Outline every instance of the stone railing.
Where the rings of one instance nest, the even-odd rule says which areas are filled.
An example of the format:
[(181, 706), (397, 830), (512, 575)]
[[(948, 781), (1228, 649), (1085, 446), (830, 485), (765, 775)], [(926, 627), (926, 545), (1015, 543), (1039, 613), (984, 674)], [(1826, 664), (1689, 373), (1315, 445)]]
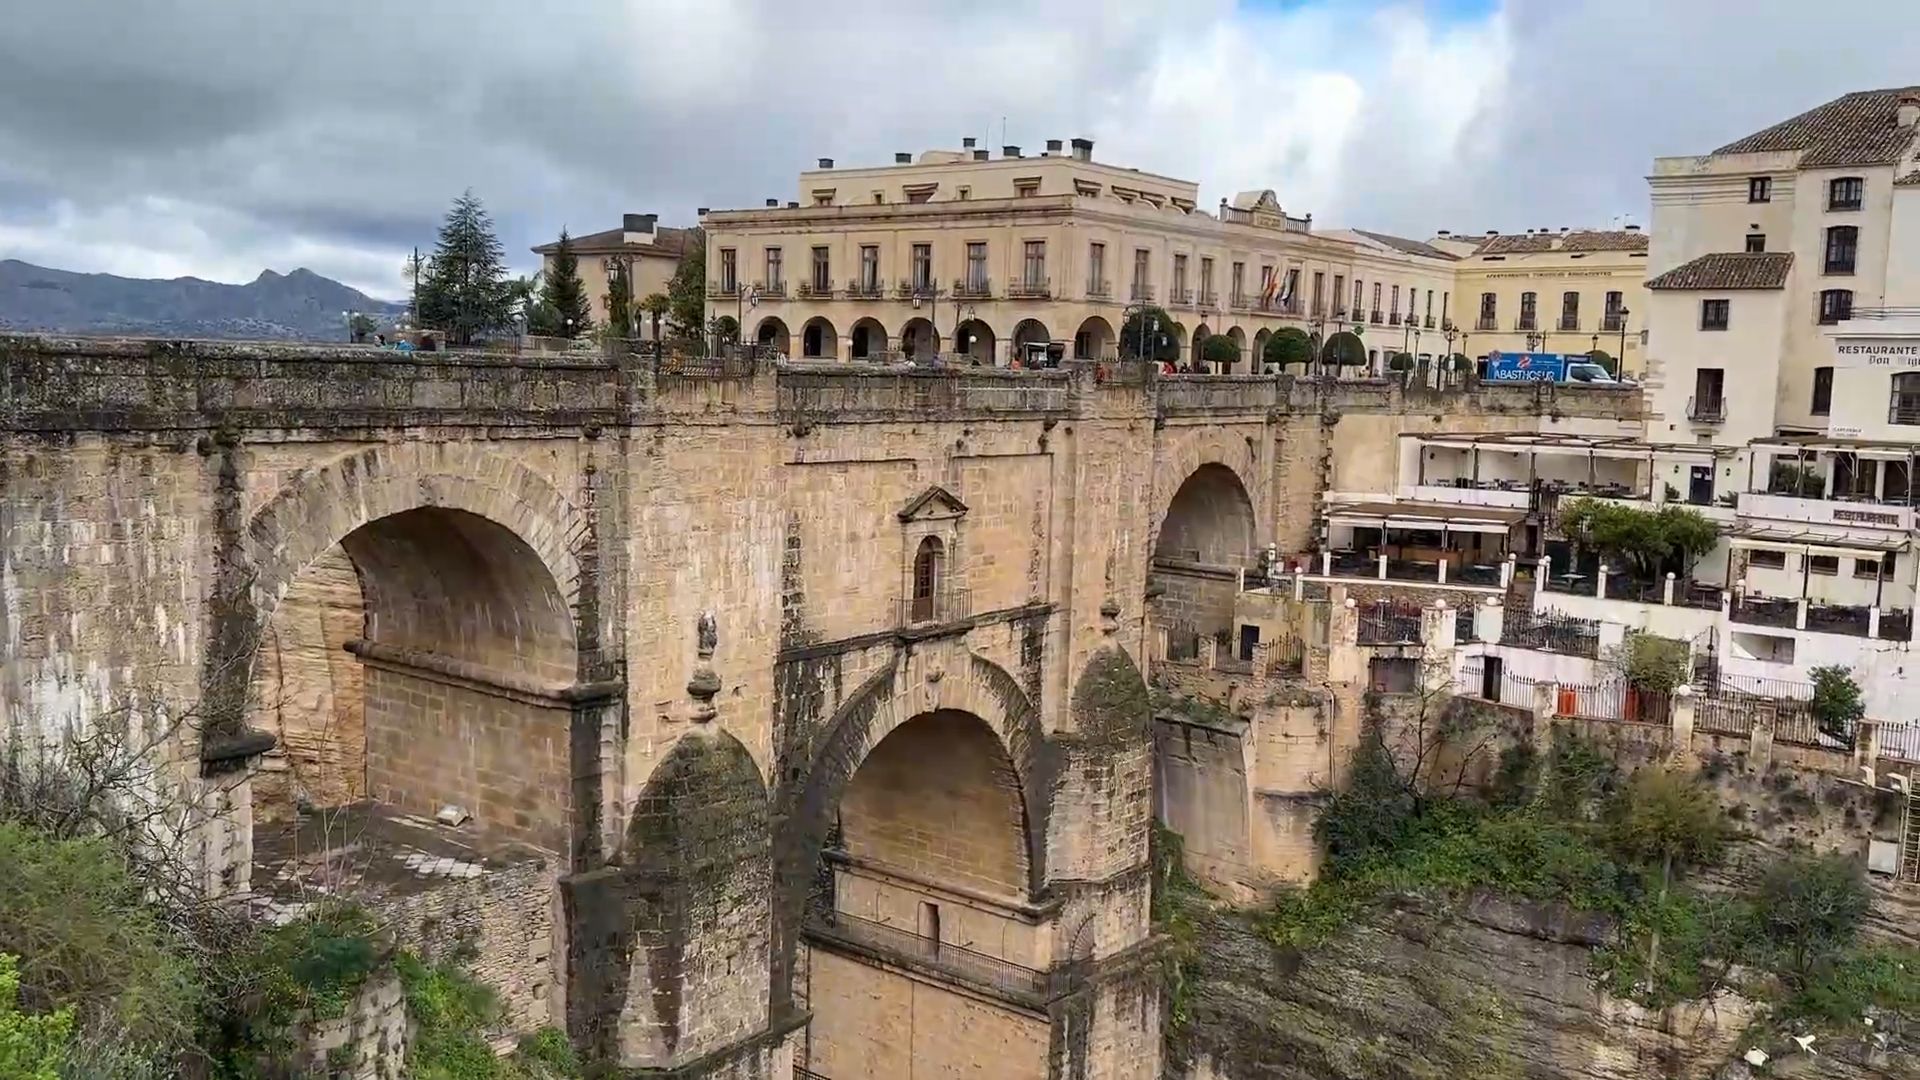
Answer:
[(778, 409), (783, 413), (824, 416), (852, 412), (898, 412), (922, 415), (945, 411), (1001, 413), (1053, 413), (1069, 408), (1069, 374), (1064, 371), (1008, 372), (975, 368), (931, 369), (868, 368), (837, 364), (817, 364), (780, 371), (778, 379)]

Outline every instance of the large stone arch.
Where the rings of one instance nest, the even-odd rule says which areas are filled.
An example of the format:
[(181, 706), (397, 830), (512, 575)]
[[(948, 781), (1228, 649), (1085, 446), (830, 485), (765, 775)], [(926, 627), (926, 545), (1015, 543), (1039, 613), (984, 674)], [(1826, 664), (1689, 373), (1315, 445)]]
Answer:
[(835, 811), (851, 779), (875, 746), (907, 722), (931, 712), (968, 713), (985, 723), (999, 739), (1018, 779), (1025, 824), (1029, 894), (1038, 892), (1046, 880), (1048, 816), (1058, 772), (1056, 748), (1049, 742), (1037, 709), (1011, 672), (955, 643), (926, 645), (898, 654), (851, 693), (824, 726), (805, 771), (780, 793), (775, 848), (777, 875), (775, 971), (772, 988), (778, 1002), (787, 993), (801, 917), (817, 879), (821, 850), (829, 838)]
[(1261, 481), (1263, 466), (1258, 453), (1258, 439), (1264, 434), (1258, 427), (1209, 425), (1172, 428), (1162, 432), (1154, 473), (1152, 517), (1149, 526), (1147, 550), (1150, 556), (1157, 550), (1170, 508), (1183, 486), (1205, 467), (1214, 466), (1230, 471), (1250, 502), (1254, 517), (1254, 545), (1262, 543), (1272, 533), (1266, 500), (1268, 488)]
[(699, 1021), (737, 1009), (741, 1001), (767, 1003), (774, 895), (770, 801), (760, 772), (747, 748), (725, 730), (703, 725), (682, 735), (655, 767), (632, 804), (617, 866), (577, 880), (570, 896), (574, 930), (569, 960), (574, 977), (569, 1005), (569, 1031), (593, 1061), (625, 1068), (675, 1066), (719, 1048), (725, 1041), (764, 1023), (764, 1016), (717, 1024)]

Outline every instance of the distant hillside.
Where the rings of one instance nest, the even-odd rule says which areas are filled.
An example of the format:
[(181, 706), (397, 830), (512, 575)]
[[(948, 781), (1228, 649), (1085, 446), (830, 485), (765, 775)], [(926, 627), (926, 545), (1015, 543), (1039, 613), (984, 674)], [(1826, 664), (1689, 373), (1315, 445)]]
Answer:
[(0, 330), (60, 332), (188, 338), (343, 340), (348, 336), (343, 311), (363, 311), (380, 320), (404, 310), (404, 306), (375, 300), (354, 289), (302, 268), (284, 276), (269, 270), (247, 285), (231, 285), (194, 278), (140, 279), (48, 269), (15, 260), (0, 260)]

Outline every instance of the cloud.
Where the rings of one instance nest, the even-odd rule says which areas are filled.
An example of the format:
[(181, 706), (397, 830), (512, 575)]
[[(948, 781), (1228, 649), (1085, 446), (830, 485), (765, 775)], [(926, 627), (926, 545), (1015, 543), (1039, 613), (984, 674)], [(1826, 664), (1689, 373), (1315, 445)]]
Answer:
[(245, 6), (206, 0), (21, 0), (0, 40), (0, 254), (77, 269), (250, 280), (261, 269), (305, 265), (379, 295), (396, 295), (403, 252), (428, 243), (450, 197), (471, 185), (493, 210), (512, 259), (530, 267), (527, 247), (567, 228), (591, 232), (636, 209), (689, 223), (696, 207), (756, 206), (766, 196), (794, 197), (795, 173), (821, 155), (854, 164), (978, 135), (991, 145), (1090, 135), (1100, 158), (1200, 181), (1208, 203), (1242, 188), (1273, 187), (1292, 213), (1404, 233), (1600, 223), (1623, 213), (1645, 220), (1644, 174), (1655, 154), (1700, 152), (1852, 88), (1920, 81), (1910, 64), (1920, 40), (1901, 0), (1859, 0), (1842, 20), (1813, 20), (1791, 0), (1472, 0), (1246, 3), (1217, 0), (981, 0), (965, 5), (903, 5), (894, 0), (581, 0), (549, 6), (449, 0), (287, 0)]

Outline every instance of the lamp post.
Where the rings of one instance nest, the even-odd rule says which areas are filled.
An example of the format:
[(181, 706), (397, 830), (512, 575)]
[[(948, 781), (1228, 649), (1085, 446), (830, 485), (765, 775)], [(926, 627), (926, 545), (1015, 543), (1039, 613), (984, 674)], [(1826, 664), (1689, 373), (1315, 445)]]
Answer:
[(1624, 369), (1624, 361), (1625, 341), (1627, 330), (1627, 320), (1630, 313), (1629, 309), (1623, 307), (1619, 310), (1620, 342), (1619, 347), (1620, 351), (1619, 362)]

